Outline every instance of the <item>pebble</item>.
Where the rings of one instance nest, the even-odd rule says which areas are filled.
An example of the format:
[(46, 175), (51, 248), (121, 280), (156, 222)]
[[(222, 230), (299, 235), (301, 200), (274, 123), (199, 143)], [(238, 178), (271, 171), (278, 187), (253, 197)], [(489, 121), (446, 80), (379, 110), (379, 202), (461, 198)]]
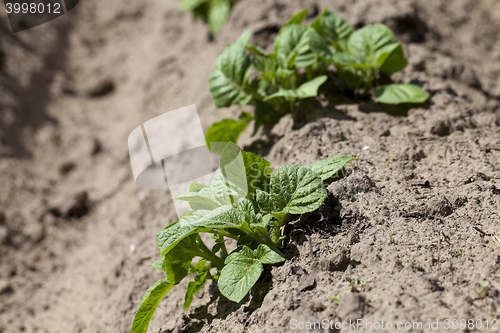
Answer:
[(311, 290), (315, 288), (317, 284), (316, 285), (316, 280), (314, 277), (311, 277), (302, 279), (299, 285), (299, 291), (302, 291)]
[(442, 196), (438, 197), (435, 197), (428, 201), (427, 206), (427, 211), (428, 215), (434, 216), (437, 215), (444, 217), (449, 215), (453, 213), (453, 209), (451, 204), (446, 197)]
[(13, 289), (9, 281), (5, 280), (0, 280), (0, 295), (7, 293), (9, 293), (13, 291)]

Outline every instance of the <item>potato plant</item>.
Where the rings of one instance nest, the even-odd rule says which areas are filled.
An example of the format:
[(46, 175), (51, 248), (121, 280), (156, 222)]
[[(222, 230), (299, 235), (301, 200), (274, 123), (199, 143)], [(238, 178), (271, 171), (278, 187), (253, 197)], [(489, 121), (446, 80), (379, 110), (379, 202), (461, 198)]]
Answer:
[[(280, 166), (275, 172), (270, 172), (270, 163), (262, 158), (251, 153), (242, 151), (236, 144), (229, 143), (223, 150), (221, 156), (221, 166), (216, 172), (210, 186), (192, 183), (188, 193), (172, 199), (187, 201), (192, 209), (183, 213), (176, 222), (169, 224), (157, 234), (157, 246), (162, 259), (152, 264), (153, 267), (166, 273), (166, 277), (157, 282), (147, 290), (135, 315), (131, 333), (145, 333), (156, 308), (161, 300), (172, 288), (190, 275), (194, 275), (193, 279), (188, 283), (185, 298), (184, 309), (189, 308), (195, 293), (202, 289), (207, 280), (217, 280), (218, 287), (222, 295), (235, 302), (240, 302), (247, 294), (260, 277), (265, 265), (279, 264), (288, 258), (280, 251), (284, 240), (283, 230), (292, 215), (303, 214), (317, 210), (323, 203), (328, 194), (324, 184), (340, 178), (339, 173), (347, 163), (357, 158), (343, 156), (316, 162), (305, 167), (297, 164)], [(210, 249), (200, 237), (200, 233), (209, 233), (215, 240), (215, 244)], [(236, 249), (229, 253), (225, 243), (228, 238), (234, 239), (237, 243)]]
[(232, 7), (237, 0), (180, 0), (180, 8), (183, 10), (192, 11), (195, 20), (199, 18), (203, 20), (204, 23), (208, 25), (211, 35), (215, 36), (225, 23), (229, 16)]
[(246, 31), (218, 57), (212, 74), (209, 80), (209, 85), (213, 101), (218, 108), (229, 107), (233, 105), (252, 105), (255, 113), (244, 112), (237, 120), (228, 118), (213, 124), (206, 133), (206, 142), (235, 142), (251, 120), (255, 120), (254, 135), (262, 124), (275, 124), (284, 114), (293, 112), (298, 99), (317, 97), (319, 87), (328, 80), (332, 81), (338, 90), (357, 97), (373, 96), (377, 102), (390, 104), (409, 103), (424, 103), (430, 95), (418, 86), (410, 84), (392, 84), (378, 87), (378, 78), (383, 75), (389, 76), (405, 68), (407, 64), (402, 46), (396, 39), (391, 29), (382, 24), (372, 24), (356, 30), (338, 14), (326, 10), (309, 26), (301, 24), (307, 13), (307, 8), (293, 16), (281, 29), (275, 39), (273, 52), (269, 53), (257, 46), (249, 44), (250, 31)]

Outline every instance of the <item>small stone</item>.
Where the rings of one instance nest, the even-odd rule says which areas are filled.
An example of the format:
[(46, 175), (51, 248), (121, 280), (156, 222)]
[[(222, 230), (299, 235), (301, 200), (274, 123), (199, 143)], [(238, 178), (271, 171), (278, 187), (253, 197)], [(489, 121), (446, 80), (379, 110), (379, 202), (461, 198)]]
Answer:
[(437, 121), (431, 126), (430, 133), (443, 137), (449, 135), (451, 132), (451, 128), (448, 122), (441, 120)]
[(418, 180), (409, 180), (408, 183), (409, 185), (414, 186), (419, 186), (427, 188), (431, 187), (430, 186), (430, 184), (428, 180), (420, 179), (416, 179)]
[(355, 229), (351, 229), (348, 234), (347, 239), (348, 246), (349, 245), (353, 245), (359, 242), (359, 232)]
[(68, 175), (70, 173), (76, 168), (76, 164), (73, 162), (67, 162), (63, 164), (62, 164), (59, 170), (61, 175), (64, 176)]
[(326, 307), (323, 303), (319, 302), (313, 302), (311, 305), (311, 310), (314, 312), (321, 312), (325, 310), (326, 308)]
[(14, 291), (9, 281), (5, 280), (0, 280), (0, 295), (4, 294), (11, 293)]
[(391, 135), (389, 134), (391, 134), (389, 129), (387, 129), (381, 133), (380, 136), (381, 137), (387, 137)]
[(90, 203), (87, 192), (83, 192), (77, 195), (76, 195), (72, 205), (71, 206), (65, 214), (67, 218), (80, 218), (87, 214), (89, 212), (90, 208)]
[(453, 203), (453, 208), (457, 209), (458, 208), (463, 207), (468, 201), (469, 200), (465, 197), (457, 197)]
[(320, 269), (327, 271), (344, 271), (348, 267), (350, 260), (350, 256), (348, 251), (338, 249), (330, 258), (323, 258), (320, 262)]
[(301, 279), (301, 281), (299, 285), (299, 291), (304, 291), (311, 290), (315, 288), (317, 284), (316, 283), (316, 279), (313, 277), (308, 277), (310, 278), (305, 278)]
[(439, 215), (443, 217), (447, 216), (453, 213), (453, 209), (451, 204), (446, 197), (442, 196), (440, 197), (436, 197), (430, 200), (427, 204), (427, 213), (432, 216)]
[(113, 81), (109, 79), (105, 79), (95, 84), (95, 86), (90, 89), (89, 89), (88, 93), (87, 93), (89, 97), (101, 97), (111, 93), (115, 90), (115, 85)]

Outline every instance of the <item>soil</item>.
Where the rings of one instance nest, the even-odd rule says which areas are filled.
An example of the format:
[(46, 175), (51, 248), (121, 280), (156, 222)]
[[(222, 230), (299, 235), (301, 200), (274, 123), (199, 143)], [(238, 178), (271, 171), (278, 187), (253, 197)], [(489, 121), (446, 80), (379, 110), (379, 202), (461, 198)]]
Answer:
[[(253, 31), (252, 41), (268, 48), (281, 25), (299, 9), (310, 8), (309, 22), (325, 8), (338, 12), (356, 27), (378, 22), (389, 24), (403, 44), (410, 65), (392, 79), (397, 82), (418, 83), (431, 93), (430, 101), (423, 106), (384, 107), (370, 101), (351, 100), (332, 93), (331, 85), (324, 87), (318, 100), (307, 100), (298, 106), (295, 114), (282, 118), (278, 125), (253, 137), (246, 131), (239, 144), (267, 158), (275, 166), (293, 163), (303, 164), (343, 154), (361, 155), (358, 163), (347, 167), (348, 176), (328, 186), (329, 197), (319, 212), (296, 219), (285, 252), (290, 259), (280, 266), (268, 270), (249, 296), (238, 305), (222, 297), (214, 283), (196, 295), (190, 310), (182, 311), (186, 281), (175, 287), (159, 305), (148, 332), (293, 332), (292, 322), (365, 320), (371, 322), (423, 322), (423, 331), (429, 331), (428, 322), (439, 320), (437, 332), (445, 330), (444, 319), (485, 319), (500, 319), (500, 250), (490, 234), (498, 234), (500, 215), (500, 3), (493, 0), (413, 0), (287, 1), (241, 0), (235, 5), (230, 18), (214, 41), (209, 38), (206, 25), (193, 21), (190, 13), (179, 11), (177, 1), (86, 0), (58, 20), (12, 35), (4, 11), (0, 19), (0, 328), (0, 333), (23, 332), (129, 332), (135, 311), (146, 289), (164, 275), (147, 265), (158, 259), (154, 234), (177, 217), (166, 191), (140, 190), (133, 181), (126, 139), (135, 127), (159, 114), (195, 103), (205, 130), (220, 118), (238, 115), (245, 107), (217, 110), (211, 100), (207, 82), (218, 54), (248, 28)], [(346, 279), (361, 280), (354, 289)], [(481, 295), (483, 281), (490, 283)], [(357, 331), (374, 331), (361, 326)]]

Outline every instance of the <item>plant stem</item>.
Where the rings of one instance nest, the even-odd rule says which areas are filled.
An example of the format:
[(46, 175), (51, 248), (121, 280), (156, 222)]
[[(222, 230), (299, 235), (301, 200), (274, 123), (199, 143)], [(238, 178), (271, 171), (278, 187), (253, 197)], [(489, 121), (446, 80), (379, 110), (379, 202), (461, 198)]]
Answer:
[(290, 114), (291, 112), (292, 114), (295, 108), (296, 99), (295, 97), (291, 97), (289, 101)]
[(224, 236), (218, 235), (219, 242), (222, 244), (221, 248), (221, 252), (222, 256), (224, 259), (228, 257), (228, 254), (227, 249), (225, 245), (225, 240)]
[(200, 252), (200, 256), (214, 264), (218, 269), (222, 269), (224, 266), (224, 262), (218, 257), (211, 252), (206, 246), (203, 241), (198, 242), (198, 244)]
[(237, 236), (232, 234), (228, 232), (222, 231), (220, 230), (212, 229), (210, 232), (215, 234), (219, 236), (223, 236), (237, 240)]
[(366, 72), (366, 77), (365, 75), (366, 81), (365, 86), (363, 90), (364, 95), (367, 95), (371, 89), (372, 83), (374, 76), (373, 70), (371, 69)]
[(309, 81), (313, 79), (313, 70), (312, 66), (307, 66), (306, 68), (307, 76), (307, 80)]

